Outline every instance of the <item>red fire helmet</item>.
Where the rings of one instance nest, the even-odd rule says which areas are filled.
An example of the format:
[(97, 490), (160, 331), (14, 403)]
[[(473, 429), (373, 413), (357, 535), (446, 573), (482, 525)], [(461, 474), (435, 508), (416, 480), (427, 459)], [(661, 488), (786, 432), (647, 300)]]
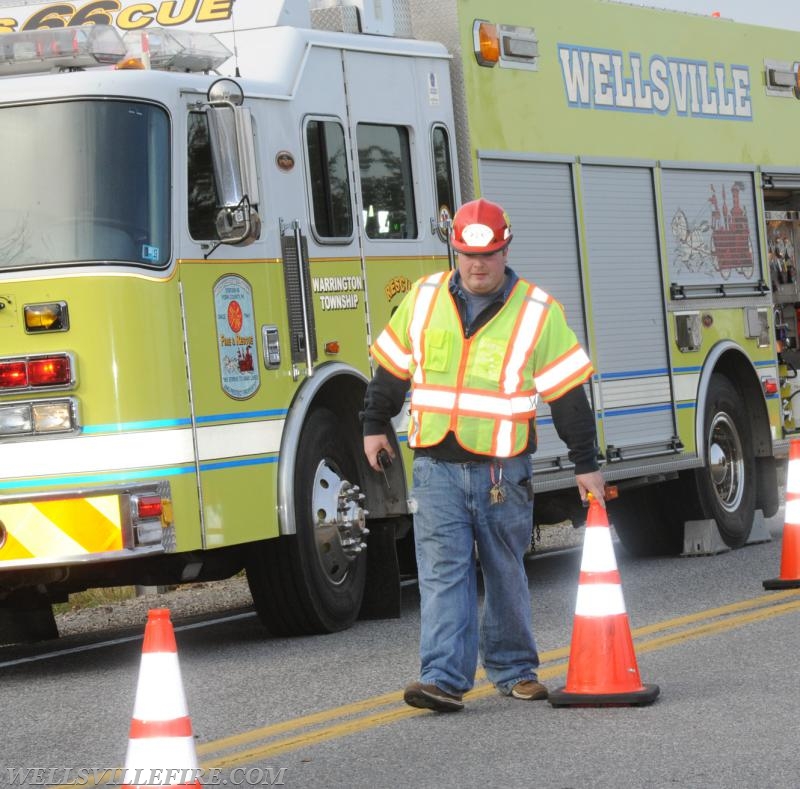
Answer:
[(456, 251), (467, 254), (489, 254), (504, 248), (512, 239), (510, 219), (501, 206), (485, 199), (481, 198), (464, 204), (455, 214), (452, 227), (451, 244)]

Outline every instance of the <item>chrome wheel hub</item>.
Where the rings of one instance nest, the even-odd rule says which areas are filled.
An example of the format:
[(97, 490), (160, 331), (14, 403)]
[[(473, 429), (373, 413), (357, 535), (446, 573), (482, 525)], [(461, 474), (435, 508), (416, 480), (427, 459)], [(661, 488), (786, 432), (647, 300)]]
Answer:
[(312, 503), (315, 543), (320, 563), (328, 579), (334, 584), (340, 584), (346, 577), (350, 566), (366, 546), (363, 539), (369, 532), (365, 525), (367, 512), (362, 505), (365, 497), (358, 486), (353, 484), (343, 476), (336, 464), (328, 460), (322, 460), (317, 467), (313, 482)]
[(733, 421), (728, 415), (723, 412), (715, 415), (709, 430), (707, 459), (712, 482), (720, 505), (728, 512), (735, 512), (740, 505), (744, 492), (744, 460), (741, 442)]

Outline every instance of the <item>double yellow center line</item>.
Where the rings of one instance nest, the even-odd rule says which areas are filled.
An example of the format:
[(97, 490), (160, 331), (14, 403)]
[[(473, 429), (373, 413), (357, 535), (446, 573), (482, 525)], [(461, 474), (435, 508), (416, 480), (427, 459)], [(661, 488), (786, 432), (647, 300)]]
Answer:
[[(227, 768), (264, 761), (281, 754), (426, 713), (426, 711), (407, 707), (402, 700), (402, 691), (395, 691), (331, 709), (245, 732), (199, 745), (197, 752), (204, 768)], [(717, 634), (800, 610), (800, 589), (769, 594), (631, 630), (637, 654), (658, 650), (696, 639)], [(541, 653), (540, 679), (546, 680), (565, 675), (568, 663), (569, 646)], [(486, 680), (484, 672), (479, 670), (476, 687), (467, 695), (467, 700), (482, 698), (497, 692)]]
[[(403, 704), (402, 691), (396, 691), (201, 744), (196, 749), (204, 769), (226, 769), (265, 761), (278, 755), (428, 713)], [(632, 634), (637, 654), (658, 650), (795, 612), (800, 611), (800, 589), (771, 593), (739, 602), (633, 629)], [(566, 675), (569, 655), (569, 646), (541, 653), (540, 679), (547, 680)], [(482, 670), (478, 672), (476, 687), (467, 696), (468, 701), (482, 698), (497, 692)], [(109, 771), (106, 783), (114, 777)], [(53, 789), (67, 789), (65, 785)]]

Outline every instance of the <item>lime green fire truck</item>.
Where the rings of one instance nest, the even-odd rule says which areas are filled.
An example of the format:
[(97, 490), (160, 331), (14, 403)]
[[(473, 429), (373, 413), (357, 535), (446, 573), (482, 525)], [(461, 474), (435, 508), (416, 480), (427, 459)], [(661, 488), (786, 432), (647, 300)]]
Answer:
[[(75, 3), (5, 2), (0, 10), (0, 138), (5, 186), (0, 195), (0, 611), (4, 640), (53, 636), (52, 602), (89, 587), (170, 584), (224, 578), (245, 569), (258, 615), (275, 635), (346, 629), (359, 616), (396, 615), (414, 518), (406, 462), (375, 474), (364, 461), (358, 415), (371, 369), (368, 347), (417, 277), (454, 265), (447, 241), (449, 219), (461, 202), (480, 194), (505, 206), (513, 222), (512, 266), (559, 299), (597, 368), (587, 389), (595, 412), (605, 477), (621, 491), (608, 507), (621, 541), (633, 554), (681, 553), (687, 522), (711, 522), (731, 548), (746, 544), (756, 519), (777, 511), (776, 464), (797, 425), (797, 236), (800, 225), (800, 156), (798, 143), (800, 34), (598, 0), (357, 0), (352, 4), (298, 0), (79, 0)], [(582, 516), (569, 460), (543, 404), (539, 409), (535, 520), (543, 524)], [(405, 447), (405, 413), (395, 423), (398, 451)]]

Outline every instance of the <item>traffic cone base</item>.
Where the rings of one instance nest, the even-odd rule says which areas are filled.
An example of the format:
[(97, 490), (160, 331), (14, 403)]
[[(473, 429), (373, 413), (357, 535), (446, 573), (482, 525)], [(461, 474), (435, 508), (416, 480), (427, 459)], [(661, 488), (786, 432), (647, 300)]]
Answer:
[(656, 699), (660, 691), (658, 685), (644, 685), (640, 679), (630, 627), (626, 611), (605, 508), (599, 502), (592, 500), (587, 520), (566, 683), (564, 687), (550, 693), (548, 701), (554, 707), (577, 706), (625, 706), (650, 704)]
[(659, 685), (652, 684), (644, 684), (640, 690), (618, 693), (577, 693), (568, 691), (563, 687), (551, 692), (549, 696), (550, 704), (555, 707), (578, 706), (642, 706), (653, 703), (660, 693)]
[(763, 588), (767, 590), (776, 590), (796, 588), (800, 588), (800, 579), (789, 579), (776, 578), (763, 581)]
[(763, 581), (763, 587), (768, 590), (800, 588), (800, 440), (794, 438), (790, 444), (790, 453), (787, 471), (785, 509), (785, 519), (782, 537), (782, 550), (779, 577)]

